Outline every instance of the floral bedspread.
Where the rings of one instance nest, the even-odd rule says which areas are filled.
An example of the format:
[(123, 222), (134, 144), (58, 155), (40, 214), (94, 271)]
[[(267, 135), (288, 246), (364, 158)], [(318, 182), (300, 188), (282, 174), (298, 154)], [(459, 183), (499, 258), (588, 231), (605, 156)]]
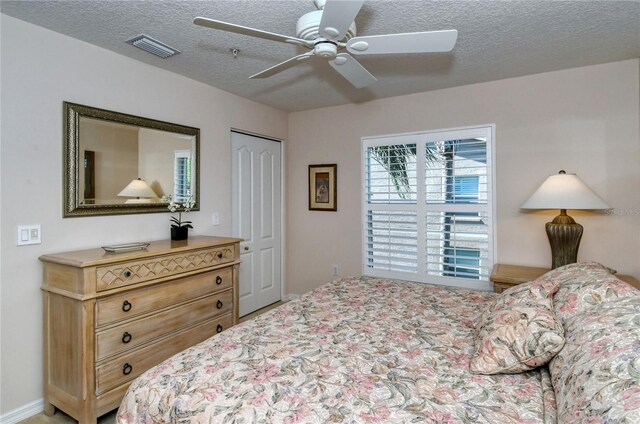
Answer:
[(204, 423), (381, 423), (552, 423), (556, 421), (555, 398), (547, 368), (514, 375), (474, 375), (469, 372), (476, 322), (485, 306), (496, 294), (397, 281), (368, 278), (345, 278), (325, 285), (272, 311), (230, 329), (180, 353), (144, 373), (132, 383), (122, 402), (117, 417), (119, 423), (185, 422)]

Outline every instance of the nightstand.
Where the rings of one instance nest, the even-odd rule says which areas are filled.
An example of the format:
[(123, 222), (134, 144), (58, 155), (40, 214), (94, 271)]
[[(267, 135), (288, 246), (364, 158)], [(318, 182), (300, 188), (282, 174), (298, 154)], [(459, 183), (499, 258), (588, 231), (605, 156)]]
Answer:
[[(516, 285), (533, 280), (549, 271), (551, 269), (525, 266), (502, 264), (496, 264), (493, 269), (490, 279), (494, 284), (494, 290), (498, 293)], [(640, 289), (640, 280), (628, 275), (616, 275), (616, 277), (639, 289)]]

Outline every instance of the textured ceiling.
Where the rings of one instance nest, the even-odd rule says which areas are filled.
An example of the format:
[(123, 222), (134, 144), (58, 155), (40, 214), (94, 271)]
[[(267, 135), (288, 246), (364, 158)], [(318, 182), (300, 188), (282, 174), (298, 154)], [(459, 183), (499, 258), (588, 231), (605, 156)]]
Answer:
[[(640, 57), (640, 1), (456, 1), (368, 0), (355, 20), (359, 35), (375, 35), (389, 33), (457, 29), (460, 34), (453, 52), (423, 55), (358, 56), (358, 61), (379, 79), (377, 83), (365, 89), (355, 89), (322, 59), (314, 58), (268, 79), (248, 80), (249, 76), (307, 50), (302, 47), (199, 27), (192, 23), (195, 16), (202, 16), (287, 35), (295, 36), (295, 23), (300, 16), (316, 8), (311, 0), (137, 1), (4, 1), (0, 2), (0, 12), (182, 75), (235, 94), (287, 111), (296, 111), (369, 100), (550, 71)], [(144, 33), (180, 50), (182, 54), (166, 59), (160, 59), (125, 43), (128, 39)], [(231, 52), (232, 47), (241, 51), (236, 59)]]

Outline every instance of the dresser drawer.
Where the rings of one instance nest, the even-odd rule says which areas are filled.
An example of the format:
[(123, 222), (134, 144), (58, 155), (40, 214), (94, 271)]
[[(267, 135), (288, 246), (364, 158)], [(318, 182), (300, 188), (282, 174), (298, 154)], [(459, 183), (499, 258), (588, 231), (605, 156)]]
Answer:
[(191, 251), (134, 261), (125, 262), (96, 268), (96, 291), (102, 291), (147, 281), (162, 277), (170, 276), (185, 272), (192, 271), (231, 262), (235, 259), (235, 246), (230, 244), (225, 246)]
[(130, 381), (151, 367), (158, 364), (167, 358), (232, 326), (232, 319), (231, 314), (227, 314), (201, 324), (164, 339), (160, 340), (140, 349), (123, 355), (96, 367), (96, 396)]
[(191, 325), (226, 313), (232, 310), (232, 291), (228, 290), (186, 304), (116, 326), (96, 333), (96, 361), (102, 360), (112, 355), (126, 351), (180, 329)]
[(129, 318), (193, 299), (216, 291), (225, 290), (232, 287), (232, 268), (225, 268), (175, 280), (170, 282), (139, 289), (97, 300), (96, 305), (96, 326), (100, 327), (124, 319)]

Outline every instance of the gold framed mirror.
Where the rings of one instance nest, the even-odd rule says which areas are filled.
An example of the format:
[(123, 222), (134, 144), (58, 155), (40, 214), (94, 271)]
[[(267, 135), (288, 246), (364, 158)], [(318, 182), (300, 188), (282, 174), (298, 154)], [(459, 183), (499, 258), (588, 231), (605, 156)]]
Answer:
[(199, 160), (200, 130), (196, 128), (92, 107), (64, 102), (64, 217), (167, 212), (168, 195), (180, 204), (191, 197), (196, 202), (192, 210), (199, 210)]

